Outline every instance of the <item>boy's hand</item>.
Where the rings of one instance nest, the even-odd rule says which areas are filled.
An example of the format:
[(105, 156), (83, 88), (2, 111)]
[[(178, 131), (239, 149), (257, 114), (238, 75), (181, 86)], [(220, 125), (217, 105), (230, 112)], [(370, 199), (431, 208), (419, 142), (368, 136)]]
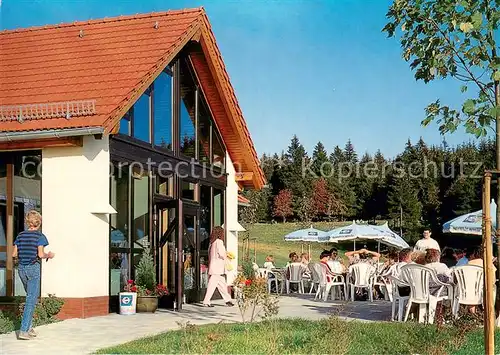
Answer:
[(56, 253), (50, 252), (48, 252), (47, 257), (49, 259), (50, 259), (54, 258), (55, 254)]

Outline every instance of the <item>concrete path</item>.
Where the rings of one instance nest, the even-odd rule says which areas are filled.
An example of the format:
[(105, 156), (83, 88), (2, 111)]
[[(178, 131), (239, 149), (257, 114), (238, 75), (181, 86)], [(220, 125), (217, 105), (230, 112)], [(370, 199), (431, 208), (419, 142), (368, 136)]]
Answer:
[[(220, 302), (213, 302), (217, 306), (213, 308), (205, 308), (195, 305), (185, 305), (185, 309), (181, 312), (165, 311), (161, 310), (153, 314), (138, 314), (130, 316), (122, 316), (115, 314), (85, 319), (72, 319), (35, 328), (39, 335), (36, 339), (28, 341), (17, 340), (15, 333), (0, 335), (0, 354), (21, 354), (25, 355), (36, 354), (88, 354), (100, 349), (128, 342), (139, 338), (177, 329), (187, 322), (196, 325), (224, 322), (238, 322), (242, 320), (237, 306), (229, 308)], [(347, 303), (339, 302), (325, 302), (313, 301), (310, 296), (281, 296), (279, 318), (292, 318), (297, 317), (315, 320), (334, 314), (346, 319), (355, 319), (363, 321), (377, 321), (390, 320), (390, 303), (384, 301)]]

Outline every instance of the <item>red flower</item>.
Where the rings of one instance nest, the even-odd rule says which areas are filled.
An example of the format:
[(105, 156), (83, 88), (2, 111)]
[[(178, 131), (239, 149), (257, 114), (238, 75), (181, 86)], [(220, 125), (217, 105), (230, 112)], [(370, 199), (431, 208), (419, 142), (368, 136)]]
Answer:
[(136, 292), (137, 291), (137, 287), (136, 286), (132, 286), (134, 287), (131, 287), (131, 292)]
[(251, 285), (252, 281), (250, 279), (246, 279), (248, 280), (245, 280), (245, 285), (247, 286)]
[(127, 282), (128, 284), (132, 284), (135, 282), (132, 280), (128, 280)]

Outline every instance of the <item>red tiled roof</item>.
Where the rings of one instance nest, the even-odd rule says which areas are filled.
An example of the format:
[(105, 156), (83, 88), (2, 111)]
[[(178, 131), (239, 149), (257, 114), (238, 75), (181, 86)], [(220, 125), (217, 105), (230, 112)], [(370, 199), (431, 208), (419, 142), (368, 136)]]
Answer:
[(211, 73), (217, 83), (220, 98), (228, 107), (224, 118), (214, 117), (232, 160), (245, 170), (254, 172), (254, 181), (250, 182), (253, 187), (260, 188), (265, 182), (255, 149), (231, 85), (203, 7), (200, 8), (87, 21), (56, 25), (4, 31), (0, 31), (0, 106), (86, 100), (96, 100), (96, 114), (90, 116), (29, 120), (20, 123), (16, 121), (0, 121), (0, 131), (8, 132), (87, 127), (104, 127), (109, 133), (133, 103), (161, 71), (190, 40), (201, 37), (207, 59), (211, 64)]

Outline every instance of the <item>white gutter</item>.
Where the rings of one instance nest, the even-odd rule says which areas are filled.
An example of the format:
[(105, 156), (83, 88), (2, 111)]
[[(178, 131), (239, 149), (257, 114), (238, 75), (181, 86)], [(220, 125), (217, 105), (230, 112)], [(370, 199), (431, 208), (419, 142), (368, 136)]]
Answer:
[(19, 141), (39, 139), (56, 138), (91, 135), (100, 134), (104, 134), (104, 128), (100, 127), (89, 127), (85, 128), (61, 129), (40, 130), (30, 131), (8, 132), (0, 132), (0, 142), (6, 142)]

